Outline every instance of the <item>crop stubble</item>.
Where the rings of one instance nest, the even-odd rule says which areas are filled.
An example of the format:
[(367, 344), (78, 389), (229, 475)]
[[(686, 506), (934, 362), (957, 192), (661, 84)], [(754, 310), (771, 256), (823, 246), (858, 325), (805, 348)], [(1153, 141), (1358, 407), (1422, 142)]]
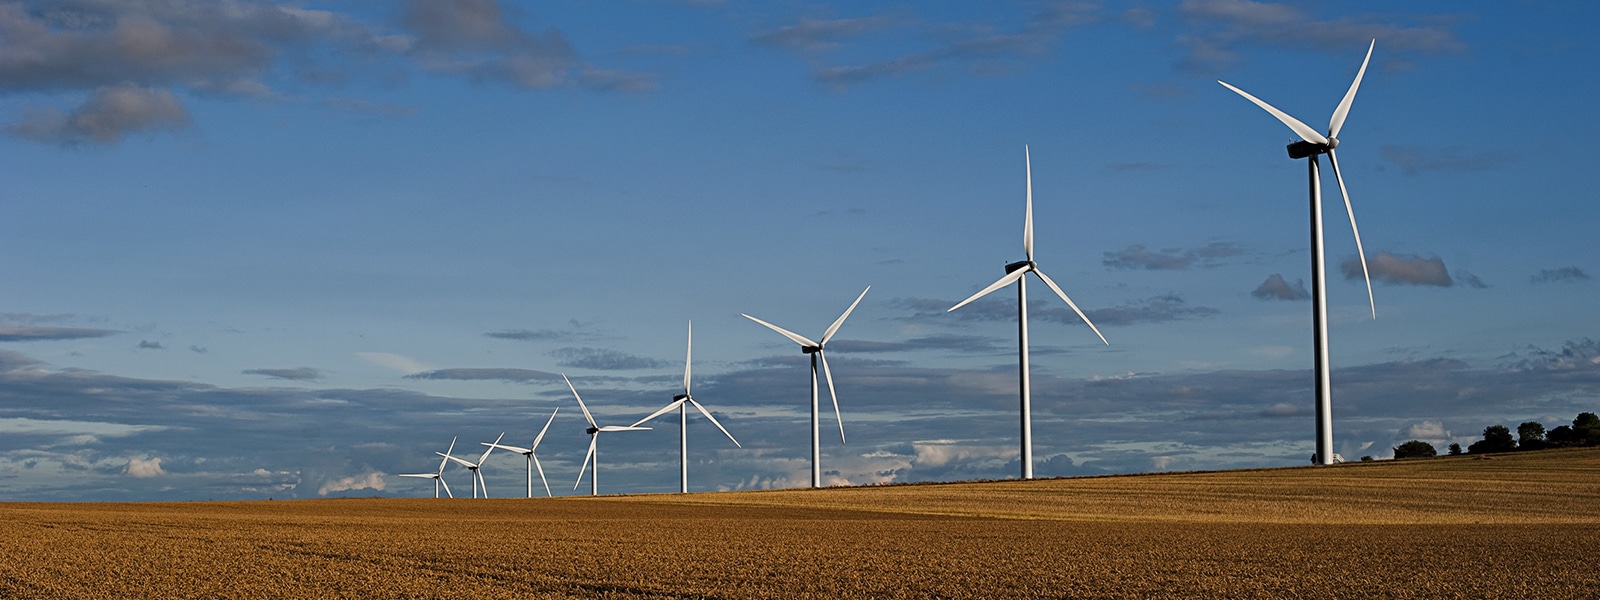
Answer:
[(1338, 467), (845, 489), (529, 500), (354, 499), (274, 502), (0, 505), (0, 597), (33, 598), (455, 597), (728, 598), (945, 597), (1595, 597), (1600, 590), (1600, 450), (1526, 453), (1487, 460), (1447, 459)]

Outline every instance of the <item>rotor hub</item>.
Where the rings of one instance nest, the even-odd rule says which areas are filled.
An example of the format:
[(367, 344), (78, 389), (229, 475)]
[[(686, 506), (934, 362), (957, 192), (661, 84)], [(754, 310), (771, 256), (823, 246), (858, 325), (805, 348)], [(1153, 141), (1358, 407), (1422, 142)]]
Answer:
[(1023, 268), (1035, 268), (1036, 264), (1034, 261), (1028, 260), (1007, 264), (1005, 268), (1006, 273), (1011, 273)]
[(587, 434), (592, 435), (596, 434), (599, 430), (597, 427), (589, 427), (586, 431)]

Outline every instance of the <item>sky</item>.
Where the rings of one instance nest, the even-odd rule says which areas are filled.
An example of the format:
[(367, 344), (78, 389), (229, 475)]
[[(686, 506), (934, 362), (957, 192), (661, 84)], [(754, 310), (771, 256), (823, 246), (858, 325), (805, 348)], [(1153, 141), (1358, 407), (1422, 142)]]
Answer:
[[(1314, 446), (1306, 163), (1286, 157), (1291, 130), (1215, 81), (1229, 81), (1322, 131), (1374, 39), (1375, 50), (1337, 148), (1375, 286), (1372, 318), (1347, 217), (1330, 178), (1324, 187), (1335, 447), (1345, 457), (1388, 458), (1403, 440), (1469, 444), (1489, 425), (1539, 421), (1551, 428), (1600, 407), (1599, 210), (1578, 140), (1600, 138), (1592, 24), (1600, 10), (1588, 2), (1052, 2), (366, 1), (67, 0), (0, 4), (0, 500), (132, 501), (430, 495), (431, 481), (394, 475), (433, 472), (450, 441), (469, 456), (500, 434), (524, 447), (558, 409), (538, 455), (555, 493), (571, 495), (588, 442), (564, 372), (603, 425), (634, 423), (680, 392), (687, 331), (693, 321), (694, 394), (743, 445), (737, 448), (699, 414), (688, 419), (691, 491), (800, 487), (809, 483), (809, 369), (797, 345), (739, 315), (744, 312), (815, 339), (868, 285), (872, 287), (828, 347), (847, 444), (823, 392), (822, 464), (827, 485), (1012, 478), (1019, 472), (1016, 295), (1003, 290), (950, 314), (945, 311), (1021, 260), (1026, 148), (1032, 162), (1036, 258), (1108, 338), (1107, 346), (1039, 284), (1030, 289), (1035, 471), (1042, 476), (1304, 465)], [(651, 430), (601, 436), (601, 493), (676, 492), (678, 424), (662, 417)], [(524, 458), (497, 451), (483, 469), (492, 496), (522, 494)], [(458, 495), (471, 493), (467, 471), (451, 465), (443, 474)]]

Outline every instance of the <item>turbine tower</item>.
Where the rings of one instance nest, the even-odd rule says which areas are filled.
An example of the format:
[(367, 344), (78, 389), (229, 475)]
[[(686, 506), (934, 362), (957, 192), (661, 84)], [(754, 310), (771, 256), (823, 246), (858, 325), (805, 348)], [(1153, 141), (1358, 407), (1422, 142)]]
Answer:
[(633, 426), (638, 426), (676, 408), (680, 411), (680, 441), (681, 493), (688, 493), (688, 483), (687, 436), (686, 432), (687, 406), (692, 405), (723, 432), (738, 447), (742, 448), (738, 441), (719, 423), (705, 407), (692, 398), (691, 394), (692, 322), (689, 323), (688, 346), (683, 383), (683, 393), (674, 396), (673, 401), (657, 411), (633, 424)]
[(481, 467), (494, 448), (503, 438), (504, 432), (490, 445), (476, 462), (467, 461), (447, 453), (435, 453), (448, 460), (456, 462), (468, 468), (473, 477), (473, 498), (478, 498), (480, 483), (482, 487), (482, 497), (487, 499), (487, 488), (481, 472)]
[(592, 438), (584, 462), (580, 469), (580, 474), (573, 488), (575, 491), (581, 483), (585, 470), (589, 468), (592, 460), (594, 469), (591, 473), (591, 495), (598, 495), (598, 487), (597, 483), (598, 469), (597, 441), (599, 433), (606, 432), (649, 430), (649, 427), (627, 426), (598, 426), (568, 378), (563, 373), (563, 377), (578, 403), (589, 426), (585, 432)]
[(1110, 344), (1088, 318), (1054, 281), (1040, 270), (1034, 260), (1031, 170), (1031, 156), (1025, 144), (1026, 190), (1026, 203), (1023, 242), (1026, 260), (1012, 263), (1005, 266), (1006, 275), (973, 295), (951, 307), (947, 312), (951, 312), (1015, 281), (1018, 292), (1019, 338), (1019, 371), (1021, 414), (1021, 478), (1033, 479), (1031, 415), (1031, 392), (1027, 311), (1026, 275), (1031, 272), (1047, 285), (1057, 295), (1096, 333), (1105, 344)]
[(1375, 46), (1374, 39), (1353, 82), (1333, 113), (1326, 136), (1293, 117), (1236, 87), (1219, 80), (1219, 84), (1237, 93), (1265, 110), (1296, 133), (1303, 141), (1288, 144), (1287, 149), (1290, 159), (1309, 158), (1308, 165), (1310, 204), (1310, 225), (1313, 298), (1316, 410), (1316, 452), (1312, 462), (1325, 465), (1334, 463), (1331, 415), (1331, 384), (1328, 353), (1328, 334), (1325, 287), (1326, 282), (1319, 155), (1327, 154), (1345, 205), (1354, 236), (1367, 288), (1372, 318), (1376, 318), (1375, 306), (1370, 277), (1352, 207), (1336, 158), (1335, 148), (1339, 145), (1338, 135), (1345, 121)]
[(811, 484), (813, 488), (821, 487), (819, 413), (819, 393), (817, 379), (817, 366), (820, 359), (836, 413), (842, 443), (846, 442), (833, 381), (825, 356), (824, 347), (869, 290), (869, 285), (849, 307), (825, 332), (820, 342), (816, 342), (787, 330), (746, 314), (740, 315), (771, 329), (800, 345), (803, 353), (810, 355), (811, 381), (811, 439), (812, 479)]
[[(442, 473), (445, 467), (448, 462), (448, 458), (442, 458), (436, 473), (406, 474), (397, 474), (401, 477), (434, 479), (435, 483), (435, 499), (439, 498), (440, 485), (443, 485), (445, 493), (452, 499), (453, 495), (442, 478)], [(457, 439), (453, 438), (446, 454), (452, 451)]]
[(547, 493), (547, 497), (552, 496), (546, 479), (535, 453), (538, 445), (544, 436), (559, 409), (557, 407), (552, 413), (545, 426), (534, 439), (529, 448), (523, 448), (495, 443), (480, 443), (484, 445), (510, 451), (524, 455), (527, 459), (527, 498), (532, 498), (533, 490), (531, 480), (534, 469), (537, 468)]

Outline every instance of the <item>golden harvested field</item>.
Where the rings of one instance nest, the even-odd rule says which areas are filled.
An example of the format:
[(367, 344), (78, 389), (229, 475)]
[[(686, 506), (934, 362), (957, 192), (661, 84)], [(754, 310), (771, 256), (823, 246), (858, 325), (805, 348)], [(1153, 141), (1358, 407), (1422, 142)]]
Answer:
[(1121, 597), (1600, 598), (1600, 448), (1496, 456), (1491, 460), (1446, 458), (1327, 467), (844, 489), (524, 500), (375, 499), (143, 504), (0, 504), (0, 598), (559, 598)]

